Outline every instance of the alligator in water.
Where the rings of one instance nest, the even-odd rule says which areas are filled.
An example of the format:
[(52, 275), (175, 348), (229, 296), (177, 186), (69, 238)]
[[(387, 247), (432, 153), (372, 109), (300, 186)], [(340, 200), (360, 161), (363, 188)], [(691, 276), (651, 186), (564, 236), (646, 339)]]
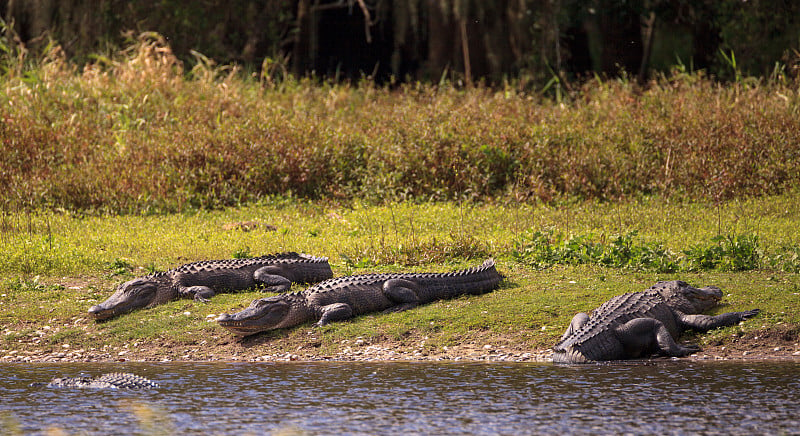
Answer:
[(82, 376), (78, 377), (56, 378), (52, 379), (49, 383), (33, 383), (32, 386), (39, 386), (73, 388), (86, 388), (135, 389), (158, 388), (158, 384), (146, 378), (129, 373), (116, 373), (109, 373), (94, 377)]
[(452, 298), (464, 294), (481, 294), (496, 289), (503, 277), (496, 271), (494, 260), (485, 260), (481, 266), (448, 273), (391, 273), (348, 276), (324, 281), (309, 288), (305, 291), (254, 300), (249, 307), (237, 313), (219, 315), (217, 322), (237, 335), (246, 336), (268, 330), (294, 326), (315, 320), (318, 327), (334, 321), (344, 320), (366, 313), (382, 311), (403, 311), (435, 300)]
[(314, 283), (331, 278), (333, 274), (327, 258), (289, 252), (252, 258), (203, 261), (186, 264), (174, 269), (149, 275), (126, 282), (119, 286), (114, 294), (102, 303), (91, 307), (87, 312), (96, 319), (101, 320), (142, 308), (156, 306), (180, 297), (191, 297), (200, 301), (205, 301), (217, 293), (243, 290), (259, 287), (265, 291), (278, 292), (287, 292), (292, 283)]
[(721, 290), (715, 287), (695, 288), (682, 281), (659, 282), (645, 291), (625, 294), (614, 297), (593, 311), (591, 315), (579, 313), (575, 316), (559, 343), (554, 346), (553, 361), (557, 363), (583, 363), (598, 361), (632, 359), (656, 354), (677, 357), (683, 357), (698, 351), (700, 347), (694, 346), (683, 347), (675, 342), (683, 330), (691, 329), (703, 332), (715, 328), (734, 325), (757, 314), (759, 310), (726, 313), (715, 316), (702, 315), (701, 313), (717, 305), (722, 296)]

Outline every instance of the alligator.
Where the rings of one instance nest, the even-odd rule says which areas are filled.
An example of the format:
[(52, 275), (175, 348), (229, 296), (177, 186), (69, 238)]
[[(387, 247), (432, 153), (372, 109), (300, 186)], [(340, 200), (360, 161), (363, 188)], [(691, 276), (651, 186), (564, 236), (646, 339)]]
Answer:
[(104, 302), (93, 306), (88, 310), (89, 314), (97, 320), (102, 320), (141, 308), (156, 306), (180, 297), (186, 297), (205, 302), (217, 293), (243, 290), (259, 287), (264, 291), (277, 292), (287, 292), (293, 283), (316, 283), (332, 277), (332, 271), (327, 258), (288, 252), (251, 258), (202, 261), (186, 264), (172, 270), (152, 274), (131, 280), (120, 285), (111, 297)]
[(82, 376), (77, 377), (55, 378), (48, 383), (33, 383), (32, 386), (39, 386), (73, 388), (103, 388), (118, 389), (122, 388), (129, 389), (135, 389), (158, 388), (158, 384), (146, 378), (134, 374), (114, 372), (94, 377)]
[(701, 350), (697, 345), (683, 346), (677, 344), (676, 340), (684, 330), (690, 329), (702, 332), (721, 327), (734, 325), (759, 313), (758, 309), (741, 312), (731, 312), (713, 316), (700, 314), (717, 305), (722, 297), (722, 291), (716, 287), (695, 288), (682, 281), (666, 281), (658, 283), (644, 291), (628, 293), (614, 297), (593, 311), (591, 315), (578, 313), (560, 340), (553, 348), (553, 361), (557, 363), (584, 363), (599, 361), (632, 359), (654, 355), (664, 355), (674, 357), (684, 357)]
[(315, 326), (323, 326), (334, 321), (345, 320), (361, 314), (382, 311), (391, 312), (408, 310), (421, 304), (441, 299), (449, 299), (464, 294), (482, 294), (495, 289), (504, 278), (496, 271), (494, 261), (490, 259), (477, 267), (446, 273), (388, 273), (347, 276), (323, 281), (303, 291), (254, 300), (245, 310), (232, 314), (222, 314), (217, 319), (218, 324), (241, 336), (252, 335), (263, 331), (294, 326), (316, 320)]

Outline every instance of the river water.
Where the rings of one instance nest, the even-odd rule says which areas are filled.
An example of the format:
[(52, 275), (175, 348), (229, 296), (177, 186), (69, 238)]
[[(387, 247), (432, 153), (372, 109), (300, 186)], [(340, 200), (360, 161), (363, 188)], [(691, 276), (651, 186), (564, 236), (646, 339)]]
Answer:
[[(0, 434), (44, 434), (59, 431), (74, 434), (424, 434), (522, 435), (527, 434), (800, 434), (800, 361), (707, 362), (666, 360), (643, 363), (565, 366), (542, 363), (196, 363), (0, 364)], [(153, 390), (68, 389), (30, 385), (61, 376), (94, 375), (115, 371), (133, 372), (156, 381), (161, 387)]]

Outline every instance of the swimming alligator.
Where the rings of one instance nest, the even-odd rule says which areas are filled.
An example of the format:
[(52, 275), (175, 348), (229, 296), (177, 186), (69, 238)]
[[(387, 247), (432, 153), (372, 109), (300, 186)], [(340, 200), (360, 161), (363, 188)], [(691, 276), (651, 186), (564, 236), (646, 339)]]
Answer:
[(712, 316), (699, 314), (717, 305), (722, 296), (722, 291), (716, 287), (695, 288), (682, 281), (659, 282), (645, 291), (624, 294), (611, 299), (593, 311), (591, 316), (585, 313), (578, 313), (561, 339), (553, 348), (553, 361), (557, 363), (585, 363), (595, 361), (618, 360), (645, 357), (654, 354), (676, 357), (683, 357), (699, 351), (699, 346), (679, 346), (675, 341), (685, 329), (691, 329), (703, 332), (720, 327), (734, 325), (757, 314), (758, 309), (741, 312), (733, 312)]
[(101, 320), (142, 308), (155, 306), (180, 297), (189, 297), (201, 301), (206, 301), (217, 293), (242, 290), (259, 287), (265, 291), (278, 292), (285, 292), (289, 290), (292, 282), (299, 283), (315, 283), (333, 277), (332, 271), (327, 258), (289, 252), (252, 258), (202, 261), (186, 264), (168, 271), (156, 273), (129, 281), (120, 285), (114, 294), (104, 302), (91, 307), (87, 312), (97, 320)]
[(39, 386), (73, 388), (100, 388), (121, 389), (119, 388), (132, 389), (159, 388), (158, 384), (146, 378), (134, 374), (114, 372), (94, 377), (83, 376), (63, 378), (54, 378), (48, 383), (33, 383), (32, 386)]
[(345, 320), (361, 314), (380, 311), (403, 311), (435, 300), (452, 298), (464, 294), (481, 294), (496, 289), (503, 277), (496, 271), (494, 261), (490, 259), (477, 267), (446, 273), (391, 273), (348, 276), (324, 281), (309, 288), (305, 291), (254, 300), (249, 307), (237, 313), (220, 315), (216, 321), (236, 335), (246, 336), (268, 330), (293, 326), (316, 320), (315, 326), (322, 326), (334, 321)]

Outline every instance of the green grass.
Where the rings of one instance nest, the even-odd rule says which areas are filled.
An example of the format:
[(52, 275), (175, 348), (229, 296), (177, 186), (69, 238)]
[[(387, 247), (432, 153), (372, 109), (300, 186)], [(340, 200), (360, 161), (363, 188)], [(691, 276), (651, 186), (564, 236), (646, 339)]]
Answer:
[[(90, 350), (134, 355), (138, 346), (164, 346), (164, 354), (180, 348), (193, 358), (210, 358), (203, 349), (222, 346), (229, 355), (264, 349), (288, 354), (302, 350), (328, 356), (360, 340), (368, 344), (390, 343), (430, 352), (465, 343), (538, 349), (552, 345), (576, 312), (590, 310), (616, 294), (644, 289), (658, 280), (681, 279), (697, 285), (716, 284), (727, 292), (720, 312), (760, 308), (764, 311), (755, 319), (710, 335), (712, 339), (742, 331), (800, 325), (800, 277), (762, 260), (792, 253), (784, 247), (797, 247), (798, 203), (790, 195), (717, 203), (668, 204), (654, 199), (628, 203), (579, 203), (564, 207), (462, 203), (399, 203), (372, 207), (359, 203), (336, 205), (318, 202), (284, 201), (234, 209), (158, 216), (80, 216), (47, 212), (6, 215), (0, 248), (1, 349), (49, 351)], [(129, 278), (196, 260), (230, 257), (243, 250), (255, 255), (291, 249), (330, 257), (336, 275), (383, 271), (445, 271), (477, 264), (485, 257), (495, 257), (506, 280), (500, 289), (489, 294), (433, 303), (407, 312), (369, 315), (316, 330), (307, 325), (239, 341), (209, 320), (219, 313), (239, 310), (264, 293), (250, 292), (217, 295), (207, 304), (184, 299), (98, 323), (89, 320), (85, 309), (110, 295), (113, 286)], [(612, 267), (599, 262), (569, 262), (535, 266), (514, 256), (519, 238), (541, 228), (569, 235), (592, 235), (597, 244), (613, 245), (614, 236), (636, 232), (635, 240), (657, 243), (672, 253), (683, 253), (699, 246), (715, 246), (715, 235), (752, 235), (758, 239), (759, 266), (741, 271), (719, 266), (665, 272), (637, 266)], [(229, 229), (225, 224), (255, 220), (275, 225), (277, 231)], [(39, 243), (45, 235), (51, 243)]]

